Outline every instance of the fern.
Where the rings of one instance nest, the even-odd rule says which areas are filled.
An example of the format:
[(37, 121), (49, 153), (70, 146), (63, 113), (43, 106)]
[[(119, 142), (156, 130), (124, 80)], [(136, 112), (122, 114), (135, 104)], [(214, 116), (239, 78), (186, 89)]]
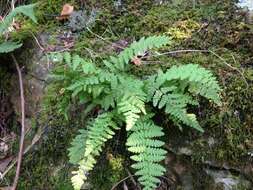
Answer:
[(115, 72), (115, 70), (124, 70), (126, 69), (126, 65), (135, 57), (142, 54), (149, 49), (162, 47), (163, 46), (169, 43), (169, 38), (165, 36), (151, 36), (153, 37), (143, 38), (145, 37), (142, 38), (137, 42), (132, 43), (129, 47), (123, 50), (117, 57), (111, 56), (109, 60), (105, 61), (104, 62), (104, 63), (110, 70)]
[(85, 143), (82, 142), (85, 142), (87, 139), (87, 135), (88, 131), (83, 129), (79, 130), (79, 132), (80, 134), (76, 136), (73, 140), (71, 144), (71, 147), (67, 150), (69, 150), (69, 155), (68, 153), (70, 163), (74, 164), (78, 164), (81, 159), (82, 159), (84, 154), (85, 154)]
[(164, 36), (152, 36), (154, 37), (143, 38), (137, 42), (135, 42), (123, 51), (117, 56), (113, 56), (108, 59), (103, 61), (104, 65), (99, 67), (89, 60), (86, 60), (77, 55), (72, 55), (68, 53), (54, 55), (53, 59), (65, 63), (67, 67), (65, 66), (53, 76), (59, 81), (63, 80), (67, 94), (71, 94), (70, 99), (89, 105), (89, 110), (95, 107), (99, 107), (104, 113), (100, 115), (90, 123), (86, 129), (81, 130), (79, 135), (72, 142), (69, 155), (71, 163), (79, 165), (78, 170), (73, 173), (72, 182), (75, 189), (80, 189), (86, 179), (88, 174), (93, 168), (96, 163), (97, 156), (99, 156), (106, 141), (112, 138), (116, 129), (125, 126), (129, 136), (127, 140), (128, 150), (134, 154), (131, 157), (136, 163), (132, 165), (139, 177), (139, 181), (143, 186), (145, 190), (153, 190), (159, 182), (159, 176), (164, 175), (165, 169), (160, 163), (165, 157), (166, 152), (162, 148), (164, 143), (157, 138), (164, 135), (160, 127), (156, 126), (152, 121), (148, 107), (153, 106), (154, 108), (163, 109), (174, 122), (181, 127), (185, 125), (192, 127), (202, 132), (204, 131), (199, 124), (194, 113), (188, 113), (187, 107), (198, 105), (198, 96), (202, 96), (217, 104), (220, 102), (219, 94), (221, 90), (214, 76), (207, 70), (197, 65), (191, 64), (179, 66), (173, 66), (165, 72), (161, 71), (151, 76), (147, 79), (140, 79), (128, 73), (129, 63), (133, 58), (151, 48), (158, 48), (169, 43), (169, 38)]
[[(28, 5), (20, 6), (11, 11), (4, 19), (1, 23), (0, 21), (0, 37), (6, 32), (13, 21), (14, 17), (18, 15), (18, 14), (22, 14), (28, 17), (34, 21), (35, 23), (36, 21), (36, 17), (34, 16), (34, 12), (33, 10), (36, 4), (32, 4)], [(8, 53), (13, 51), (18, 48), (22, 46), (22, 44), (16, 42), (6, 41), (7, 42), (0, 43), (0, 53)]]
[(121, 101), (118, 105), (119, 109), (118, 107), (120, 113), (123, 113), (126, 119), (126, 130), (130, 130), (133, 127), (140, 116), (139, 115), (141, 112), (145, 114), (146, 114), (145, 107), (145, 99), (141, 97), (134, 95), (124, 95)]
[(166, 82), (171, 82), (175, 81), (180, 82), (179, 84), (179, 88), (183, 87), (183, 91), (187, 86), (189, 91), (190, 92), (194, 94), (199, 95), (200, 95), (206, 98), (215, 102), (215, 103), (219, 103), (220, 101), (219, 93), (221, 89), (220, 88), (217, 81), (210, 71), (207, 70), (195, 64), (190, 64), (177, 67), (179, 66), (174, 66), (170, 69), (164, 74), (159, 74), (156, 80), (159, 84), (160, 85), (164, 84)]
[(34, 22), (38, 22), (36, 21), (36, 17), (34, 16), (34, 12), (33, 10), (36, 5), (37, 4), (29, 4), (31, 5), (26, 5), (20, 6), (11, 11), (5, 18), (3, 22), (0, 23), (0, 34), (3, 34), (8, 28), (11, 24), (14, 18), (15, 17), (19, 14), (22, 14), (28, 17), (34, 21)]
[(157, 185), (160, 181), (158, 177), (162, 176), (165, 172), (165, 168), (158, 163), (165, 159), (166, 151), (161, 148), (165, 143), (154, 138), (163, 136), (165, 134), (161, 130), (161, 128), (157, 126), (151, 121), (144, 121), (140, 120), (132, 129), (128, 138), (126, 145), (128, 146), (128, 150), (135, 154), (130, 158), (138, 163), (132, 165), (133, 168), (137, 170), (136, 175), (140, 176), (138, 181), (145, 187), (144, 190), (151, 190), (155, 189)]
[(196, 118), (196, 115), (192, 113), (187, 113), (187, 105), (197, 105), (198, 103), (196, 99), (196, 95), (200, 95), (218, 104), (219, 104), (220, 100), (219, 94), (221, 90), (215, 78), (211, 73), (211, 72), (194, 64), (189, 64), (177, 67), (179, 66), (174, 66), (168, 70), (164, 73), (160, 71), (156, 76), (152, 76), (146, 83), (146, 88), (148, 92), (148, 100), (152, 100), (154, 106), (160, 109), (165, 108), (165, 112), (175, 121), (177, 121), (194, 128), (202, 132), (204, 131), (200, 126)]
[(6, 41), (8, 42), (4, 42), (0, 44), (0, 53), (6, 53), (11, 52), (18, 48), (22, 46), (22, 44), (19, 44), (15, 42)]
[(72, 143), (72, 147), (69, 149), (69, 153), (70, 161), (75, 164), (78, 162), (78, 170), (73, 172), (74, 176), (72, 178), (72, 182), (75, 189), (80, 189), (83, 184), (85, 179), (88, 172), (92, 170), (96, 162), (96, 158), (102, 151), (103, 145), (104, 147), (105, 142), (112, 138), (115, 133), (114, 130), (119, 129), (116, 124), (113, 120), (113, 114), (109, 113), (105, 113), (100, 115), (92, 122), (88, 126), (87, 131), (83, 130), (80, 135), (77, 136)]

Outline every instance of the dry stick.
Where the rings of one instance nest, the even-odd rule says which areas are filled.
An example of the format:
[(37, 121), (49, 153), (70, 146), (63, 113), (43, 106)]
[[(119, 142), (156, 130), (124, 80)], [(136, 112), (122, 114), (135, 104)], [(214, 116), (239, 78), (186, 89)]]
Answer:
[(136, 186), (138, 190), (142, 189), (141, 188), (139, 184), (134, 180), (133, 176), (127, 168), (126, 170), (127, 172), (130, 177), (130, 178), (135, 186)]
[(18, 157), (17, 164), (16, 174), (14, 180), (13, 184), (11, 188), (13, 190), (15, 190), (17, 186), (19, 177), (22, 160), (23, 150), (24, 146), (25, 128), (25, 104), (24, 95), (23, 82), (21, 70), (17, 61), (13, 53), (11, 53), (11, 56), (15, 64), (19, 79), (20, 94), (21, 112), (21, 129), (20, 144)]
[(45, 50), (45, 49), (40, 43), (36, 36), (35, 36), (33, 32), (30, 32), (33, 37), (35, 40), (38, 46), (41, 50), (43, 53)]
[[(42, 130), (41, 132), (35, 135), (33, 139), (31, 144), (25, 148), (24, 152), (23, 150), (23, 155), (25, 154), (38, 142), (42, 135), (44, 131)], [(12, 164), (5, 170), (1, 176), (2, 180), (10, 170), (14, 167), (18, 160), (18, 158), (15, 158), (12, 162)]]
[[(180, 53), (195, 52), (210, 53), (215, 56), (219, 59), (227, 66), (233, 70), (236, 70), (242, 77), (247, 87), (248, 90), (248, 86), (249, 86), (247, 81), (245, 77), (244, 78), (244, 74), (240, 71), (241, 70), (237, 68), (232, 66), (228, 63), (227, 62), (227, 61), (216, 53), (211, 50), (174, 50), (176, 51), (171, 51), (163, 53), (160, 53), (156, 55), (152, 55), (153, 58), (154, 57), (165, 55)], [(231, 55), (232, 57), (234, 62), (236, 63), (236, 61), (232, 53)], [(145, 56), (147, 57), (151, 57), (151, 56)]]
[(195, 52), (202, 52), (207, 53), (210, 51), (208, 50), (193, 50), (189, 49), (191, 50), (179, 50), (171, 51), (163, 53), (160, 53), (156, 55), (152, 55), (152, 57), (157, 57), (158, 56), (172, 54), (180, 53)]
[(111, 189), (112, 190), (114, 190), (118, 185), (126, 180), (132, 176), (127, 176), (129, 177), (126, 177), (115, 184)]
[(113, 43), (113, 42), (110, 41), (97, 34), (92, 31), (87, 27), (87, 31), (88, 31), (92, 34), (96, 36), (98, 38), (104, 41), (113, 45), (118, 48), (123, 50), (125, 48), (123, 47), (118, 45)]
[[(233, 70), (236, 70), (242, 77), (247, 87), (248, 90), (248, 86), (249, 86), (247, 81), (245, 77), (244, 76), (244, 75), (238, 68), (234, 67), (227, 63), (227, 61), (223, 58), (214, 52), (210, 50), (208, 50), (209, 52), (221, 60), (222, 62)], [(232, 53), (231, 55), (232, 57), (235, 63), (236, 63), (236, 61)]]

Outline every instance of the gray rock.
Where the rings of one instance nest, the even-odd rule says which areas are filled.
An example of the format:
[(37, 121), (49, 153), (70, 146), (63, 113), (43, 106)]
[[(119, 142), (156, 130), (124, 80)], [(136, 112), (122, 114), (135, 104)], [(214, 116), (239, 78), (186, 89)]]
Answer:
[(234, 175), (230, 172), (226, 170), (218, 170), (206, 169), (205, 171), (207, 175), (211, 176), (214, 182), (213, 187), (214, 189), (218, 188), (218, 187), (223, 189), (224, 190), (235, 190), (239, 189), (250, 190), (252, 186), (251, 182), (247, 180), (242, 176), (241, 175), (237, 176)]
[(243, 10), (246, 14), (246, 18), (248, 22), (248, 23), (253, 24), (253, 1), (251, 0), (240, 0), (237, 4), (238, 7), (243, 9)]

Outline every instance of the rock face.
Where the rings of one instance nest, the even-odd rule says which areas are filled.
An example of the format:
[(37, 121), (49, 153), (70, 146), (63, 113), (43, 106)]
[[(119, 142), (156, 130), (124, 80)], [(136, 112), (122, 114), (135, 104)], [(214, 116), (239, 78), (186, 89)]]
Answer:
[[(30, 120), (35, 119), (40, 111), (41, 107), (41, 102), (43, 98), (45, 88), (47, 84), (47, 77), (51, 67), (50, 63), (46, 56), (43, 55), (43, 51), (35, 46), (37, 44), (29, 43), (24, 47), (26, 51), (22, 51), (20, 55), (16, 55), (17, 59), (22, 67), (23, 71), (23, 80), (25, 96), (25, 100), (26, 118), (27, 124), (29, 127)], [(16, 75), (13, 75), (11, 81), (12, 90), (11, 95), (11, 101), (15, 112), (17, 116), (21, 116), (20, 100), (18, 79)], [(45, 38), (43, 33), (39, 38), (42, 38), (42, 43), (46, 43)]]
[(212, 179), (214, 183), (215, 184), (212, 184), (213, 189), (222, 188), (220, 189), (226, 190), (245, 189), (252, 189), (251, 183), (242, 176), (241, 175), (237, 176), (234, 175), (230, 172), (226, 170), (218, 170), (206, 169), (205, 171), (207, 175), (209, 175)]
[[(165, 163), (167, 166), (167, 177), (172, 178), (174, 183), (171, 184), (171, 186), (180, 186), (184, 190), (206, 189), (207, 190), (250, 190), (253, 188), (252, 183), (253, 169), (252, 164), (248, 163), (245, 167), (231, 167), (228, 163), (215, 160), (203, 160), (202, 163), (196, 165), (192, 160), (193, 155), (196, 154), (196, 150), (191, 148), (191, 143), (187, 142), (182, 145), (175, 145), (171, 146), (171, 144), (166, 146), (169, 151)], [(215, 143), (215, 139), (205, 139), (211, 144)]]
[(251, 0), (240, 0), (237, 4), (238, 7), (243, 8), (247, 15), (247, 19), (249, 23), (253, 24), (253, 1)]

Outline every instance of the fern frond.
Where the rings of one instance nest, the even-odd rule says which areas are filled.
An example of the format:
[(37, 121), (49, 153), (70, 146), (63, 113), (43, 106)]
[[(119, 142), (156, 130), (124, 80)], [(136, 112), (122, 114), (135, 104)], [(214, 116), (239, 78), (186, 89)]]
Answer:
[[(104, 146), (105, 142), (112, 138), (115, 133), (114, 130), (119, 129), (116, 124), (113, 120), (113, 114), (111, 113), (105, 113), (100, 115), (95, 119), (95, 120), (88, 125), (88, 129), (87, 136), (83, 133), (75, 139), (73, 143), (74, 147), (70, 148), (72, 161), (76, 162), (74, 161), (81, 160), (77, 163), (79, 164), (78, 170), (73, 172), (72, 183), (75, 190), (79, 190), (83, 184), (89, 171), (91, 171), (96, 163), (96, 158), (102, 151), (102, 147)], [(82, 147), (82, 150), (85, 150), (81, 156), (77, 156), (73, 154), (79, 153), (75, 151), (79, 148), (81, 148), (76, 144), (78, 144), (78, 140), (80, 144), (83, 143), (85, 147)]]
[(213, 101), (218, 104), (219, 102), (220, 104), (220, 99), (219, 95), (221, 90), (216, 79), (209, 70), (207, 70), (203, 68), (196, 64), (188, 64), (186, 65), (178, 66), (174, 66), (167, 71), (164, 75), (158, 75), (157, 79), (155, 80), (159, 81), (163, 81), (159, 83), (162, 83), (166, 81), (173, 81), (177, 80), (181, 81), (181, 85), (185, 84), (189, 87), (188, 91), (194, 94), (200, 95), (208, 99)]
[(104, 63), (110, 70), (114, 72), (117, 70), (121, 70), (121, 71), (125, 70), (126, 65), (135, 57), (142, 54), (149, 49), (162, 47), (163, 46), (169, 43), (170, 39), (169, 37), (163, 36), (150, 36), (152, 37), (143, 38), (145, 37), (141, 38), (138, 42), (133, 42), (129, 47), (125, 49), (117, 56), (116, 57), (112, 56), (111, 56), (109, 60), (105, 61), (104, 62)]
[(186, 109), (188, 105), (198, 105), (198, 102), (192, 98), (193, 97), (188, 94), (184, 93), (186, 94), (175, 92), (172, 90), (176, 89), (173, 85), (172, 87), (162, 88), (161, 89), (156, 91), (153, 98), (153, 106), (157, 107), (161, 109), (165, 107), (165, 112), (169, 114), (172, 118), (186, 125), (194, 128), (202, 132), (203, 132), (203, 130), (200, 126), (194, 114), (188, 114)]
[(29, 5), (25, 5), (17, 7), (8, 14), (4, 19), (4, 21), (0, 22), (0, 34), (3, 34), (8, 28), (11, 24), (15, 16), (19, 15), (17, 14), (22, 14), (28, 17), (34, 21), (35, 22), (37, 22), (36, 19), (34, 12), (34, 7), (37, 5), (35, 4), (31, 4)]
[(165, 142), (155, 139), (164, 135), (160, 127), (156, 126), (152, 121), (144, 120), (139, 120), (133, 127), (127, 140), (126, 146), (128, 146), (128, 150), (135, 154), (130, 158), (137, 162), (131, 166), (137, 170), (135, 174), (139, 176), (138, 181), (143, 185), (145, 190), (151, 190), (155, 189), (157, 185), (160, 181), (158, 177), (163, 175), (166, 169), (158, 163), (165, 159), (166, 151), (161, 148)]
[(14, 50), (19, 48), (23, 45), (21, 44), (19, 44), (15, 42), (7, 41), (8, 42), (4, 42), (0, 44), (0, 53), (8, 53), (14, 51)]

